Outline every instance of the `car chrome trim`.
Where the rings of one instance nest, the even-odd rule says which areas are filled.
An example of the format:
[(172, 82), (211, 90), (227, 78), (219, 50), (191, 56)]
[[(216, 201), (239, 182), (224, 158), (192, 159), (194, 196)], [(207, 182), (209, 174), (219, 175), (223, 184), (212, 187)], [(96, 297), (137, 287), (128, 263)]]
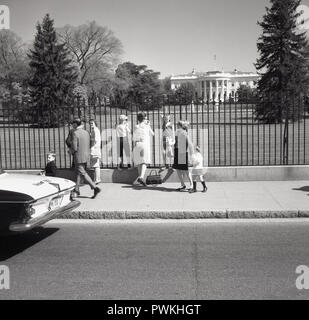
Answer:
[(80, 205), (80, 201), (76, 200), (74, 200), (64, 207), (61, 207), (55, 210), (49, 211), (48, 211), (44, 214), (42, 216), (27, 220), (26, 222), (14, 222), (10, 224), (9, 229), (10, 231), (17, 232), (30, 230), (35, 227), (40, 225), (43, 224), (49, 220), (50, 220), (61, 214), (64, 214), (69, 212), (73, 210), (79, 206)]

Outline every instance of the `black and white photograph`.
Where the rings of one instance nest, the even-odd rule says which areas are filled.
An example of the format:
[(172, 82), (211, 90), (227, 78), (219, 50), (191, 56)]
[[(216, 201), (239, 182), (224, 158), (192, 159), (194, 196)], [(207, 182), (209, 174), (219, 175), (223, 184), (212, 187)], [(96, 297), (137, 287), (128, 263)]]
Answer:
[(200, 319), (207, 315), (207, 303), (233, 302), (309, 300), (309, 0), (23, 0), (0, 0), (0, 300), (53, 300), (97, 300), (105, 303), (100, 311), (103, 318), (113, 317), (119, 319), (185, 317)]

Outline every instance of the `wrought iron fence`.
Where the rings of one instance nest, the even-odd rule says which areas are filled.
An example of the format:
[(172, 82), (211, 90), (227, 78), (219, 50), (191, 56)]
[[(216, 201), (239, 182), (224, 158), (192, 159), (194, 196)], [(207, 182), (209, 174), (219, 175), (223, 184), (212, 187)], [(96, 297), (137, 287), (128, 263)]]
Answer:
[(293, 119), (285, 122), (268, 123), (264, 120), (258, 120), (255, 113), (256, 105), (253, 100), (245, 102), (243, 98), (237, 102), (227, 99), (218, 102), (201, 100), (181, 103), (178, 99), (169, 100), (167, 96), (158, 100), (146, 101), (138, 106), (133, 104), (120, 107), (111, 100), (97, 101), (89, 105), (77, 102), (70, 107), (56, 107), (49, 110), (42, 110), (28, 103), (13, 102), (0, 104), (0, 166), (5, 169), (39, 169), (45, 167), (46, 155), (48, 151), (53, 150), (57, 155), (56, 159), (58, 168), (69, 168), (71, 163), (71, 157), (65, 145), (65, 140), (69, 132), (69, 122), (75, 117), (80, 117), (85, 123), (85, 128), (89, 130), (89, 119), (95, 119), (101, 131), (102, 145), (102, 168), (115, 168), (118, 164), (116, 134), (114, 129), (120, 114), (127, 114), (129, 125), (133, 129), (136, 122), (137, 113), (141, 110), (145, 111), (155, 134), (152, 140), (152, 167), (164, 165), (162, 149), (162, 124), (161, 115), (169, 114), (175, 125), (179, 119), (187, 119), (190, 123), (189, 134), (194, 144), (199, 145), (203, 153), (205, 166), (242, 166), (299, 165), (309, 164), (309, 146), (307, 146), (309, 138), (309, 112), (299, 100), (295, 100), (292, 107)]

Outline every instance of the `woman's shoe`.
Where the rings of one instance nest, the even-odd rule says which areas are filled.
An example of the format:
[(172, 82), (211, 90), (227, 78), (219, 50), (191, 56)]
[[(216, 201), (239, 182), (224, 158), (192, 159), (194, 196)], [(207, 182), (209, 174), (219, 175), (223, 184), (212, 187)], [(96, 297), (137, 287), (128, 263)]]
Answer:
[(176, 191), (181, 191), (186, 189), (186, 186), (185, 185), (181, 187), (176, 189)]
[(197, 192), (197, 185), (196, 181), (193, 181), (193, 184), (189, 190), (189, 193), (192, 193)]
[(204, 194), (206, 192), (208, 188), (207, 187), (205, 181), (202, 181), (203, 190), (202, 191)]
[(190, 188), (192, 189), (189, 189), (188, 193), (189, 192), (190, 193), (194, 193), (198, 191), (194, 188)]

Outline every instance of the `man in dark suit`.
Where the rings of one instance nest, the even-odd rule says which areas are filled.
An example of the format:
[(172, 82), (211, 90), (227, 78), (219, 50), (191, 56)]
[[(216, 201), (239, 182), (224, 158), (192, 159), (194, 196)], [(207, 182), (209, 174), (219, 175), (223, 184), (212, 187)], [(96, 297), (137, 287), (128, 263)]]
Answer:
[(80, 191), (79, 189), (81, 177), (82, 175), (84, 179), (90, 186), (94, 191), (93, 200), (101, 190), (96, 185), (89, 176), (86, 171), (87, 162), (89, 158), (90, 154), (90, 136), (88, 132), (83, 128), (82, 121), (78, 118), (72, 122), (76, 125), (76, 130), (73, 132), (72, 147), (75, 165), (77, 176), (75, 191), (80, 196)]

